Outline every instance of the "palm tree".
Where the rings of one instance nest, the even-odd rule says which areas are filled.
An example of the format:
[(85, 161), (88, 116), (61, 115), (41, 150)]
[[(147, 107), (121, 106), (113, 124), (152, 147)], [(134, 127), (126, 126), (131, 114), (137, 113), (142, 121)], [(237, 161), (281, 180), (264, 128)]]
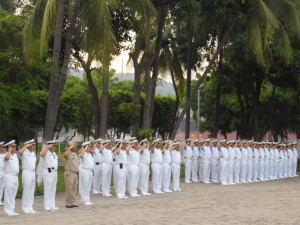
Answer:
[[(201, 84), (211, 69), (221, 51), (227, 44), (231, 33), (237, 22), (248, 21), (247, 26), (238, 32), (247, 32), (248, 43), (252, 53), (255, 57), (258, 64), (266, 70), (269, 68), (270, 63), (272, 63), (271, 59), (272, 53), (271, 49), (277, 44), (276, 53), (284, 58), (285, 58), (287, 63), (290, 61), (291, 55), (291, 50), (289, 38), (287, 34), (288, 30), (299, 36), (300, 29), (299, 22), (299, 3), (295, 0), (278, 0), (274, 1), (260, 0), (242, 0), (236, 4), (238, 5), (229, 5), (234, 9), (232, 15), (235, 19), (231, 19), (230, 25), (227, 30), (203, 74), (199, 80), (177, 121), (172, 132), (171, 138), (174, 138), (183, 118), (190, 106)], [(258, 119), (254, 119), (254, 133), (258, 131)], [(258, 104), (253, 112), (258, 117)], [(259, 100), (259, 93), (257, 90), (256, 101), (257, 103)], [(256, 87), (259, 88), (259, 82)]]

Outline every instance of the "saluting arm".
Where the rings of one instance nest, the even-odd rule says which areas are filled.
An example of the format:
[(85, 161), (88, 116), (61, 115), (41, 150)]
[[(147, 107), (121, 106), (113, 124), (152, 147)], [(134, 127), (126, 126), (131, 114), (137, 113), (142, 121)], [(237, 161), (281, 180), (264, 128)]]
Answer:
[(45, 156), (47, 152), (53, 145), (52, 143), (51, 145), (49, 145), (44, 149), (42, 150), (41, 155), (42, 157), (46, 157)]
[(83, 158), (85, 152), (88, 147), (87, 145), (80, 153), (79, 156), (81, 158)]
[(76, 146), (72, 145), (68, 147), (68, 148), (63, 155), (65, 158), (69, 157), (71, 149)]
[(31, 146), (31, 144), (28, 144), (26, 145), (22, 148), (21, 149), (19, 152), (19, 155), (22, 156), (24, 152), (27, 148)]
[(5, 159), (6, 161), (10, 159), (11, 155), (11, 148), (9, 147), (7, 152), (5, 156)]

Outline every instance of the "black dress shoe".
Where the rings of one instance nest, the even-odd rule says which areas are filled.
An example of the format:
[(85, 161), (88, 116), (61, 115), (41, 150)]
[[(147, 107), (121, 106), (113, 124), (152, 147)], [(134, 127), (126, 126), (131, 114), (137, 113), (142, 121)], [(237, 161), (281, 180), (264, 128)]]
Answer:
[(71, 205), (74, 207), (80, 207), (77, 205)]
[(74, 206), (72, 205), (69, 205), (64, 207), (68, 208), (74, 208)]

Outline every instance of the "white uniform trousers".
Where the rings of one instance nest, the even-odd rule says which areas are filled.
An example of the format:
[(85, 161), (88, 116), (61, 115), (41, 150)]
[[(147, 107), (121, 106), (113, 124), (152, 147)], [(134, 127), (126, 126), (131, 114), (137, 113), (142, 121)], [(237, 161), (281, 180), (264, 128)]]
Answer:
[(254, 181), (258, 181), (258, 175), (259, 167), (259, 163), (258, 159), (254, 159), (253, 161), (253, 165), (252, 180)]
[(13, 213), (14, 213), (15, 205), (15, 200), (18, 188), (19, 183), (17, 174), (13, 174), (6, 173), (4, 176), (4, 210), (5, 214), (9, 215)]
[(139, 185), (139, 189), (140, 191), (143, 195), (148, 193), (148, 189), (149, 179), (150, 171), (149, 164), (141, 163), (139, 164), (140, 172)]
[[(296, 158), (297, 159), (293, 159), (293, 175), (296, 176), (297, 171), (297, 167), (298, 159)], [(1, 197), (1, 193), (0, 195)], [(1, 191), (1, 190), (0, 189), (0, 191)]]
[(275, 175), (275, 178), (279, 178), (280, 160), (279, 159), (275, 159), (275, 167), (274, 171)]
[(234, 181), (235, 183), (239, 183), (240, 181), (240, 175), (241, 165), (241, 161), (239, 160), (235, 160), (234, 167)]
[(174, 163), (171, 164), (172, 172), (172, 176), (173, 186), (173, 190), (176, 191), (180, 190), (180, 164)]
[(212, 182), (218, 182), (218, 160), (216, 159), (212, 159), (211, 162), (211, 176)]
[(162, 165), (159, 163), (153, 163), (151, 164), (152, 172), (152, 188), (154, 193), (159, 193), (161, 192), (162, 182)]
[(252, 180), (253, 166), (253, 160), (251, 159), (247, 161), (247, 171), (246, 180), (247, 182), (251, 182)]
[(102, 189), (103, 195), (107, 195), (110, 194), (110, 187), (112, 175), (112, 165), (110, 164), (104, 163), (103, 162), (101, 166), (102, 172)]
[(286, 160), (288, 161), (288, 176), (291, 177), (293, 176), (293, 160), (291, 159)]
[(136, 196), (137, 194), (137, 189), (139, 180), (140, 172), (139, 166), (135, 164), (129, 164), (128, 167), (127, 183), (127, 187), (128, 193), (132, 196)]
[(211, 165), (210, 160), (206, 159), (205, 159), (203, 164), (204, 168), (203, 167), (204, 171), (204, 183), (206, 183), (210, 182), (210, 175)]
[(56, 207), (55, 204), (56, 189), (57, 181), (57, 173), (56, 171), (52, 171), (50, 174), (47, 169), (44, 169), (43, 172), (44, 193), (44, 208), (46, 209), (51, 208), (49, 209)]
[(246, 178), (247, 172), (248, 160), (241, 160), (241, 166), (240, 177), (240, 181), (242, 182), (246, 182), (246, 180), (247, 176)]
[(188, 159), (186, 159), (185, 164), (185, 182), (189, 183), (191, 182), (191, 178), (192, 164), (192, 160)]
[(233, 160), (228, 160), (228, 166), (227, 179), (227, 183), (232, 184), (234, 183), (234, 165), (235, 161)]
[(204, 177), (203, 164), (203, 160), (201, 157), (199, 160), (199, 180), (203, 182), (204, 181)]
[(171, 176), (171, 165), (169, 164), (163, 163), (162, 168), (163, 172), (162, 179), (162, 188), (164, 192), (169, 191)]
[(288, 177), (288, 159), (285, 159), (284, 162), (284, 177)]
[(274, 177), (274, 159), (272, 159), (271, 158), (270, 162), (269, 166), (270, 164), (269, 169), (269, 176), (272, 180)]
[(198, 174), (199, 161), (198, 159), (194, 159), (193, 161), (192, 159), (192, 180), (193, 182), (197, 182), (199, 181)]
[(227, 184), (227, 179), (228, 161), (223, 159), (220, 159), (220, 181), (223, 185), (226, 184)]
[(80, 171), (79, 178), (81, 181), (81, 201), (84, 203), (90, 203), (90, 195), (92, 187), (93, 177), (93, 171), (91, 170), (82, 168)]
[(259, 162), (259, 179), (260, 181), (264, 181), (265, 180), (264, 176), (265, 160), (264, 159), (260, 159)]
[(270, 160), (265, 160), (265, 164), (264, 175), (265, 179), (267, 179), (268, 181), (269, 177), (269, 174)]
[(114, 184), (115, 190), (117, 197), (121, 198), (125, 197), (126, 187), (126, 182), (128, 170), (127, 172), (127, 166), (124, 164), (122, 164), (122, 169), (120, 165), (121, 164), (115, 164), (113, 168)]
[(284, 174), (283, 167), (283, 161), (281, 158), (279, 161), (279, 169), (278, 170), (279, 178), (283, 178)]
[(0, 173), (0, 204), (2, 201), (4, 187), (4, 171), (1, 170)]
[(23, 188), (22, 199), (22, 207), (23, 211), (33, 211), (34, 196), (35, 188), (35, 179), (36, 181), (35, 171), (33, 170), (23, 170), (22, 173), (22, 184)]
[(101, 188), (102, 178), (102, 172), (101, 165), (99, 162), (99, 165), (96, 165), (95, 163), (94, 171), (93, 182), (93, 186), (92, 191), (95, 192), (100, 192)]

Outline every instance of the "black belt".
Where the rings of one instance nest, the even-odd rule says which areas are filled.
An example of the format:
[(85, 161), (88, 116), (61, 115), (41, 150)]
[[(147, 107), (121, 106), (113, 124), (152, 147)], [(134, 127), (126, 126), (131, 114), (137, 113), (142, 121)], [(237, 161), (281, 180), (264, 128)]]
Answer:
[[(50, 173), (54, 170), (55, 170), (54, 167), (50, 168), (51, 167), (47, 168), (48, 172)], [(54, 172), (55, 172), (56, 171), (54, 171)]]
[(100, 163), (98, 162), (94, 163), (97, 165), (100, 165)]

